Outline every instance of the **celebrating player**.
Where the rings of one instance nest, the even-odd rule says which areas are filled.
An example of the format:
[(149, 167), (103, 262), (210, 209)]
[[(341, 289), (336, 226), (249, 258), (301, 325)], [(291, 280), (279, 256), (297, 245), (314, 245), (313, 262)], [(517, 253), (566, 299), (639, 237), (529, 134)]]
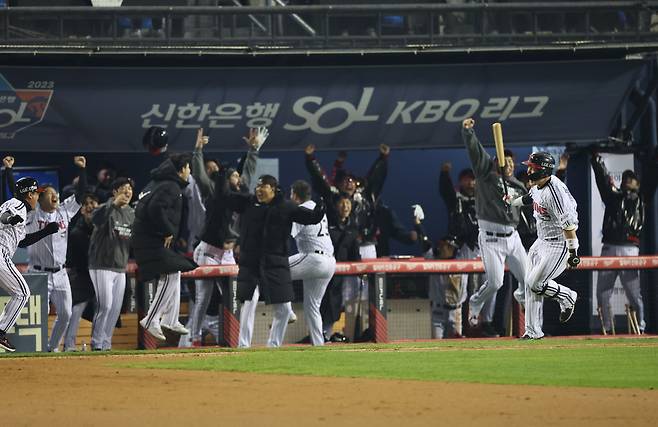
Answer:
[[(236, 264), (233, 252), (239, 232), (239, 216), (227, 208), (221, 188), (227, 181), (232, 191), (248, 193), (248, 189), (257, 166), (259, 149), (268, 137), (267, 128), (250, 129), (249, 137), (245, 139), (249, 147), (242, 166), (242, 176), (236, 168), (220, 172), (218, 164), (211, 162), (217, 169), (208, 174), (204, 163), (203, 148), (209, 141), (209, 137), (203, 135), (203, 130), (199, 129), (193, 157), (192, 175), (196, 178), (203, 195), (207, 195), (205, 221), (199, 244), (194, 251), (194, 261), (200, 265), (219, 265)], [(193, 345), (201, 345), (202, 328), (203, 318), (209, 305), (215, 280), (197, 279), (195, 283), (195, 299), (191, 314), (191, 341)], [(250, 324), (248, 316), (254, 317), (259, 295), (256, 290), (253, 300), (245, 303), (245, 308), (241, 311), (240, 338), (246, 342), (251, 342), (251, 331), (244, 329)], [(246, 318), (242, 321), (243, 314)]]
[(182, 191), (187, 185), (190, 172), (190, 160), (187, 154), (173, 154), (155, 169), (151, 171), (152, 180), (140, 194), (135, 213), (135, 220), (133, 225), (131, 243), (139, 270), (139, 278), (144, 281), (158, 279), (158, 287), (152, 303), (145, 318), (138, 323), (156, 339), (165, 340), (162, 327), (182, 336), (190, 332), (179, 322), (181, 272), (192, 270), (198, 265), (171, 249), (179, 233), (183, 207)]
[[(478, 240), (485, 269), (486, 280), (469, 301), (469, 322), (473, 327), (478, 324), (481, 311), (487, 302), (492, 301), (503, 284), (505, 262), (507, 259), (510, 270), (519, 282), (519, 286), (513, 295), (521, 304), (524, 298), (524, 290), (527, 256), (516, 228), (519, 221), (519, 207), (508, 208), (500, 201), (504, 194), (504, 186), (502, 180), (506, 181), (508, 193), (514, 198), (527, 194), (524, 185), (513, 176), (514, 162), (510, 152), (505, 152), (505, 164), (504, 177), (499, 174), (490, 156), (485, 150), (475, 135), (473, 119), (463, 120), (462, 137), (467, 149), (477, 181), (475, 192), (476, 210), (479, 228)], [(482, 311), (483, 332), (488, 336), (497, 336), (492, 326), (494, 303), (489, 303), (490, 310)]]
[(24, 243), (31, 244), (48, 235), (57, 232), (59, 228), (56, 224), (48, 224), (39, 231), (26, 236), (26, 220), (28, 211), (34, 210), (37, 204), (38, 196), (38, 182), (29, 176), (18, 180), (15, 185), (14, 192), (15, 198), (11, 198), (0, 206), (0, 249), (3, 259), (0, 263), (0, 287), (10, 295), (10, 299), (4, 308), (0, 317), (0, 347), (9, 352), (14, 352), (15, 348), (6, 337), (7, 332), (14, 326), (30, 296), (30, 290), (25, 280), (11, 260), (18, 246)]
[[(334, 257), (334, 248), (330, 237), (328, 220), (326, 214), (318, 224), (303, 225), (296, 222), (292, 225), (291, 235), (295, 240), (299, 253), (289, 257), (291, 276), (292, 280), (303, 280), (303, 297), (304, 313), (308, 328), (311, 342), (315, 346), (324, 345), (323, 325), (320, 310), (321, 302), (327, 287), (335, 271), (336, 261)], [(306, 181), (298, 180), (291, 186), (291, 200), (300, 206), (309, 209), (315, 209), (316, 203), (311, 199), (311, 187)]]
[(120, 177), (112, 182), (113, 196), (94, 212), (92, 220), (94, 226), (94, 230), (90, 240), (88, 266), (96, 297), (97, 305), (92, 328), (91, 346), (93, 350), (110, 351), (113, 332), (121, 311), (126, 284), (126, 277), (125, 272), (129, 256), (129, 242), (132, 224), (134, 220), (134, 210), (129, 204), (133, 195), (133, 182), (130, 178)]
[(68, 239), (68, 230), (70, 222), (80, 209), (84, 193), (87, 187), (86, 168), (86, 159), (82, 156), (75, 156), (74, 163), (78, 168), (78, 181), (75, 194), (67, 198), (60, 204), (59, 195), (56, 189), (51, 185), (47, 184), (41, 188), (37, 206), (34, 212), (29, 215), (26, 226), (26, 230), (31, 233), (44, 228), (47, 224), (55, 222), (59, 225), (59, 231), (29, 247), (28, 252), (29, 263), (28, 271), (48, 274), (48, 299), (53, 302), (56, 310), (56, 317), (48, 344), (48, 351), (59, 351), (59, 347), (69, 322), (72, 312), (72, 294), (68, 275), (65, 267)]
[[(515, 198), (504, 196), (504, 200), (508, 202), (514, 207), (533, 204), (538, 236), (529, 253), (530, 264), (526, 283), (531, 292), (526, 292), (526, 316), (536, 316), (543, 302), (543, 296), (558, 301), (561, 309), (559, 319), (563, 324), (570, 319), (574, 311), (577, 293), (566, 286), (557, 284), (553, 279), (561, 274), (567, 267), (576, 268), (580, 262), (577, 252), (578, 244), (576, 233), (578, 222), (577, 205), (565, 184), (552, 174), (556, 162), (549, 153), (543, 152), (531, 153), (528, 161), (522, 163), (528, 166), (528, 177), (533, 184), (529, 194)], [(530, 339), (541, 339), (544, 333), (539, 329), (527, 331), (523, 338)]]
[(293, 293), (288, 256), (288, 242), (293, 222), (306, 225), (319, 223), (324, 216), (324, 208), (322, 203), (318, 203), (313, 210), (298, 206), (293, 202), (285, 200), (278, 186), (278, 181), (272, 175), (263, 175), (258, 180), (254, 196), (247, 194), (228, 191), (228, 186), (224, 187), (228, 207), (241, 214), (240, 225), (240, 238), (241, 254), (239, 262), (238, 287), (238, 299), (244, 302), (252, 299), (257, 286), (267, 305), (272, 303), (274, 316), (267, 345), (271, 347), (279, 347), (282, 343), (288, 321), (292, 311), (289, 303), (293, 298)]

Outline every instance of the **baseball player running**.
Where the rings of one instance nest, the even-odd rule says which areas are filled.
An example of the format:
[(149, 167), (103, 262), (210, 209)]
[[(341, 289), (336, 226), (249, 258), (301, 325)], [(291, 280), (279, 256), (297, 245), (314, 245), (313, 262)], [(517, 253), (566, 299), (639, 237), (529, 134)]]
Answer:
[[(308, 326), (311, 343), (315, 346), (324, 345), (324, 336), (320, 306), (327, 287), (335, 271), (336, 261), (334, 257), (334, 248), (330, 237), (327, 217), (325, 214), (319, 224), (303, 225), (295, 222), (292, 226), (291, 235), (295, 240), (299, 252), (289, 258), (290, 269), (292, 280), (303, 280), (303, 297), (304, 315)], [(315, 208), (316, 203), (310, 199), (311, 193), (311, 185), (305, 181), (297, 180), (291, 187), (291, 200), (300, 206), (311, 210)]]
[(26, 236), (26, 226), (27, 212), (36, 208), (38, 197), (38, 184), (36, 180), (27, 176), (17, 181), (15, 185), (15, 198), (11, 198), (0, 206), (0, 250), (2, 257), (0, 261), (0, 287), (10, 295), (10, 299), (4, 308), (0, 316), (0, 347), (9, 352), (14, 352), (15, 348), (5, 336), (13, 327), (30, 296), (30, 290), (25, 280), (11, 260), (18, 246), (23, 246), (33, 243), (47, 235), (58, 231), (56, 224), (48, 225), (38, 232)]
[(55, 305), (56, 315), (48, 345), (48, 351), (59, 351), (59, 346), (68, 324), (72, 311), (72, 298), (71, 289), (67, 272), (64, 266), (66, 259), (69, 223), (81, 208), (82, 197), (87, 186), (86, 171), (86, 159), (82, 156), (76, 156), (73, 163), (79, 168), (78, 181), (75, 194), (67, 198), (60, 205), (59, 194), (53, 186), (47, 184), (41, 188), (36, 209), (29, 215), (26, 225), (27, 232), (32, 233), (44, 228), (48, 224), (54, 222), (59, 225), (59, 231), (29, 247), (28, 252), (28, 272), (46, 273), (48, 277), (48, 299)]
[(508, 202), (514, 207), (533, 204), (538, 236), (529, 253), (530, 264), (526, 280), (526, 332), (525, 339), (541, 339), (543, 335), (540, 323), (528, 325), (528, 318), (536, 319), (542, 304), (544, 296), (558, 301), (561, 310), (559, 319), (562, 324), (570, 319), (574, 311), (577, 293), (566, 286), (556, 283), (553, 279), (561, 274), (567, 267), (576, 268), (580, 262), (577, 252), (578, 244), (576, 233), (578, 222), (577, 205), (565, 184), (552, 174), (555, 164), (553, 157), (547, 152), (534, 152), (524, 164), (528, 166), (528, 176), (533, 185), (528, 195), (515, 198), (504, 196), (504, 200)]
[(494, 303), (486, 304), (491, 310), (481, 310), (487, 302), (494, 299), (503, 282), (505, 262), (507, 260), (510, 270), (520, 284), (514, 294), (514, 298), (523, 305), (527, 256), (516, 228), (519, 222), (520, 206), (513, 206), (508, 209), (500, 201), (505, 193), (502, 179), (506, 180), (508, 193), (513, 199), (526, 194), (525, 186), (513, 176), (514, 164), (512, 154), (506, 150), (505, 158), (506, 162), (504, 177), (499, 174), (491, 158), (474, 134), (474, 119), (463, 120), (462, 137), (467, 149), (477, 181), (475, 192), (476, 211), (479, 228), (478, 241), (485, 270), (486, 281), (469, 299), (469, 323), (473, 326), (477, 325), (482, 311), (482, 326), (487, 336), (496, 336), (492, 326)]

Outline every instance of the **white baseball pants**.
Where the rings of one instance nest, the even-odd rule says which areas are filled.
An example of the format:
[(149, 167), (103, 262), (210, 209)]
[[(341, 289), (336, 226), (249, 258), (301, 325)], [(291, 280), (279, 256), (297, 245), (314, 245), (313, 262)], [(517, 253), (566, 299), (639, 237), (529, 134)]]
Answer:
[(89, 269), (90, 275), (95, 291), (97, 304), (92, 325), (92, 332), (91, 343), (92, 349), (110, 350), (113, 332), (121, 311), (126, 284), (126, 279), (125, 272), (118, 272), (101, 269)]

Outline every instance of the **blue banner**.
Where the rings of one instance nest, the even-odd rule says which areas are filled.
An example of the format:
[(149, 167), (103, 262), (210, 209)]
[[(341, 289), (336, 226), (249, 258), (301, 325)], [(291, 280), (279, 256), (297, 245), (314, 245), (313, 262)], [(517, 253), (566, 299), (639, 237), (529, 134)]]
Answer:
[(415, 66), (251, 68), (94, 68), (0, 67), (0, 143), (6, 151), (142, 152), (141, 137), (147, 127), (154, 125), (165, 126), (170, 131), (170, 150), (189, 150), (193, 148), (197, 128), (202, 126), (211, 138), (208, 151), (243, 151), (247, 127), (268, 126), (271, 136), (264, 150), (296, 150), (312, 143), (320, 149), (372, 148), (384, 142), (395, 148), (422, 148), (460, 146), (459, 128), (463, 118), (474, 117), (486, 143), (491, 140), (488, 128), (493, 122), (503, 122), (505, 144), (541, 145), (559, 143), (588, 143), (606, 139), (629, 88), (647, 67), (647, 62), (640, 60), (610, 60), (569, 62)]

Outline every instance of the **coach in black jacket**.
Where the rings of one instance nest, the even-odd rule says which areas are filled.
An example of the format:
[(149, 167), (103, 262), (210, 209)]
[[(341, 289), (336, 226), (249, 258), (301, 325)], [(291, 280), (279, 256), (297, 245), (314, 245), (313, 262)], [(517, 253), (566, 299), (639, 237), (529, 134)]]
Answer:
[[(616, 186), (605, 165), (600, 155), (594, 151), (591, 158), (591, 163), (594, 173), (597, 186), (605, 207), (602, 229), (602, 245), (601, 256), (626, 256), (631, 257), (639, 255), (640, 241), (645, 221), (645, 206), (646, 200), (651, 200), (656, 190), (656, 181), (645, 182), (640, 186), (640, 180), (632, 170), (623, 171), (620, 188)], [(637, 311), (637, 318), (641, 333), (645, 328), (644, 309), (639, 270), (599, 271), (597, 286), (597, 299), (601, 308), (604, 326), (606, 330), (611, 330), (613, 319), (611, 300), (615, 283), (618, 275), (632, 308)]]
[(234, 192), (230, 192), (226, 185), (221, 189), (225, 194), (228, 207), (241, 214), (240, 223), (240, 242), (241, 252), (239, 261), (238, 288), (238, 297), (240, 301), (250, 300), (257, 285), (266, 304), (273, 304), (274, 318), (267, 346), (276, 347), (281, 345), (291, 310), (290, 302), (294, 296), (288, 261), (288, 243), (293, 221), (304, 225), (320, 223), (324, 215), (324, 203), (318, 203), (313, 211), (300, 206), (289, 200), (285, 200), (274, 177), (269, 175), (264, 175), (259, 178), (254, 195)]
[(179, 233), (183, 209), (183, 200), (182, 191), (186, 187), (190, 172), (190, 157), (185, 154), (175, 154), (151, 171), (152, 180), (140, 194), (135, 213), (131, 242), (138, 269), (138, 276), (141, 281), (147, 281), (159, 278), (158, 288), (146, 317), (139, 322), (155, 338), (165, 340), (161, 327), (183, 335), (189, 333), (178, 320), (180, 300), (180, 274), (184, 271), (190, 271), (197, 267), (196, 263), (173, 250), (172, 245)]

